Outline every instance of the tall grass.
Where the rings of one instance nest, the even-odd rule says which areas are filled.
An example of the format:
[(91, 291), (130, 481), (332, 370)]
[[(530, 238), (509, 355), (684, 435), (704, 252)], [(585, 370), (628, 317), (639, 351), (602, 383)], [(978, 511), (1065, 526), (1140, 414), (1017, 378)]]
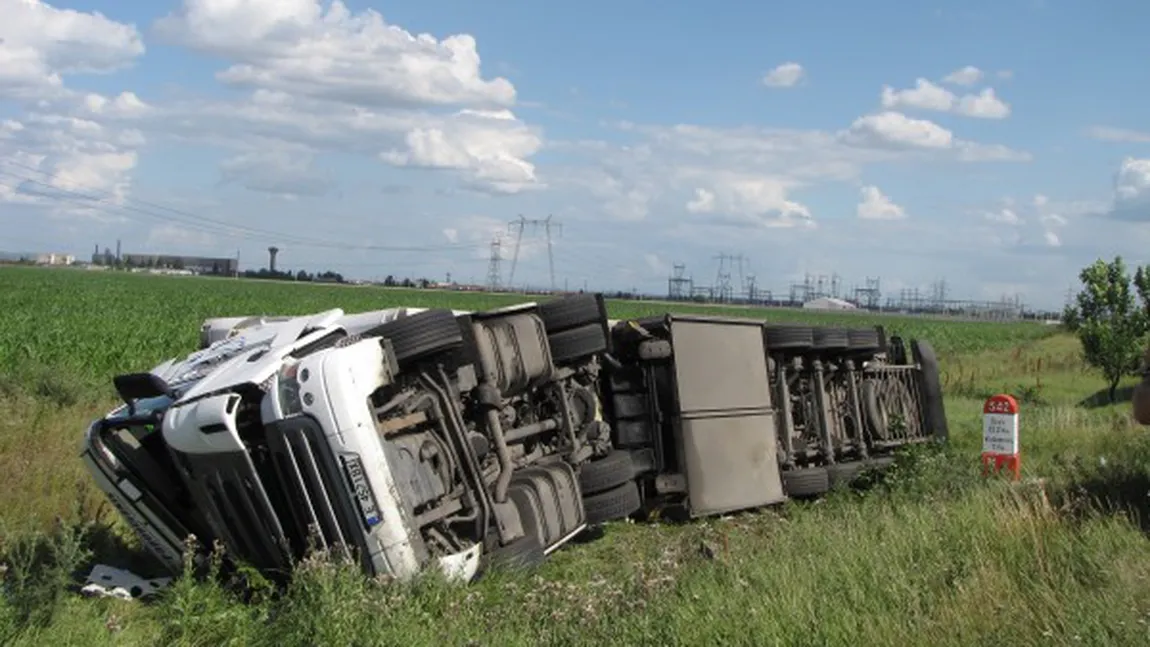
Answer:
[[(286, 592), (275, 592), (253, 579), (241, 590), (201, 573), (186, 573), (156, 601), (88, 600), (76, 594), (76, 582), (94, 562), (106, 562), (149, 573), (150, 565), (89, 483), (76, 458), (82, 428), (109, 400), (91, 387), (114, 372), (147, 366), (195, 344), (195, 327), (203, 317), (248, 312), (383, 307), (391, 303), (444, 304), (445, 295), (348, 288), (0, 270), (0, 405), (0, 472), (9, 476), (0, 494), (0, 641), (5, 644), (278, 645), (573, 645), (590, 644), (902, 645), (1138, 645), (1150, 642), (1150, 545), (1144, 531), (1150, 491), (1150, 438), (1130, 421), (1126, 405), (1108, 405), (1092, 399), (1100, 380), (1083, 366), (1075, 341), (1040, 328), (887, 320), (942, 346), (952, 441), (946, 448), (922, 448), (902, 456), (893, 470), (814, 502), (689, 523), (612, 523), (600, 540), (567, 546), (533, 574), (497, 573), (472, 586), (449, 585), (431, 578), (405, 585), (365, 580), (353, 566), (319, 555), (307, 562)], [(978, 457), (982, 397), (1003, 390), (1023, 399), (1023, 484), (980, 477)], [(614, 313), (637, 314), (644, 304), (611, 303)], [(456, 308), (486, 307), (478, 302), (451, 302)]]

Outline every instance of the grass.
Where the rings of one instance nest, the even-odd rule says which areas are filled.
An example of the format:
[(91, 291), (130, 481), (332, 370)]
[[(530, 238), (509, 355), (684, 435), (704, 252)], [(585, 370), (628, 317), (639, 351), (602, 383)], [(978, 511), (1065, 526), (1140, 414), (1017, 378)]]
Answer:
[[(243, 603), (230, 591), (189, 574), (154, 602), (90, 600), (74, 594), (75, 578), (97, 561), (145, 567), (128, 536), (89, 484), (76, 456), (83, 425), (111, 404), (110, 375), (146, 367), (192, 347), (202, 318), (232, 314), (297, 312), (341, 306), (349, 311), (403, 304), (476, 309), (506, 304), (516, 297), (15, 269), (0, 271), (0, 401), (8, 414), (0, 420), (0, 467), (8, 486), (0, 491), (0, 640), (7, 644), (354, 644), (361, 645), (704, 644), (805, 645), (1146, 644), (1150, 637), (1150, 551), (1143, 514), (1150, 512), (1150, 438), (1129, 420), (1129, 403), (1107, 404), (1095, 397), (1103, 381), (1083, 366), (1075, 339), (1038, 324), (998, 325), (848, 315), (844, 322), (882, 323), (904, 335), (932, 340), (942, 354), (952, 443), (907, 454), (886, 477), (859, 489), (837, 491), (821, 501), (685, 524), (613, 524), (601, 540), (562, 549), (535, 575), (497, 575), (470, 587), (451, 586), (431, 579), (403, 586), (369, 582), (335, 560), (313, 559), (282, 597), (261, 592)], [(983, 397), (1001, 390), (1015, 394), (1023, 404), (1023, 485), (979, 476), (980, 409)], [(611, 302), (613, 316), (636, 316), (667, 308), (666, 304)], [(748, 311), (771, 319), (828, 317), (783, 311)]]

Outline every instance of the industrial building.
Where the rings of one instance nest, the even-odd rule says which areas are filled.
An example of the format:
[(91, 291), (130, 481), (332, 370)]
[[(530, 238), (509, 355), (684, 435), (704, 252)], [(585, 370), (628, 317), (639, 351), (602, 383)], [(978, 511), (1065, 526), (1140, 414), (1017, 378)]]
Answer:
[(184, 270), (198, 274), (231, 276), (238, 272), (238, 259), (234, 257), (207, 257), (161, 254), (121, 253), (119, 242), (114, 253), (108, 247), (100, 253), (98, 245), (92, 256), (92, 264), (109, 266), (118, 264), (127, 267)]
[(40, 265), (72, 265), (75, 261), (75, 257), (69, 254), (32, 252), (28, 253), (20, 253), (0, 252), (0, 261), (6, 262), (25, 263), (34, 263)]

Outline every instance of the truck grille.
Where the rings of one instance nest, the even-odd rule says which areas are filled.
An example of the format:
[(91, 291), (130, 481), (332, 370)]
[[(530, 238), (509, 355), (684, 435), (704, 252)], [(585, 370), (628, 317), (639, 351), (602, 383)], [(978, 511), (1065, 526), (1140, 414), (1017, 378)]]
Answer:
[(179, 462), (188, 475), (189, 490), (215, 532), (224, 542), (231, 556), (247, 561), (261, 569), (277, 570), (287, 566), (286, 545), (283, 530), (272, 506), (269, 494), (257, 475), (247, 452), (196, 454), (174, 452)]
[(310, 418), (299, 417), (269, 425), (267, 429), (268, 448), (270, 453), (272, 470), (282, 502), (278, 507), (282, 510), (289, 539), (295, 553), (299, 556), (310, 547), (320, 549), (344, 549), (359, 545), (363, 539), (363, 531), (349, 508), (348, 491), (327, 446), (322, 437), (322, 431)]
[(189, 487), (218, 536), (225, 542), (230, 553), (262, 570), (285, 570), (310, 549), (366, 548), (362, 524), (358, 523), (335, 462), (323, 440), (322, 429), (309, 418), (299, 417), (267, 425), (267, 451), (201, 455), (177, 453), (177, 460), (189, 473)]

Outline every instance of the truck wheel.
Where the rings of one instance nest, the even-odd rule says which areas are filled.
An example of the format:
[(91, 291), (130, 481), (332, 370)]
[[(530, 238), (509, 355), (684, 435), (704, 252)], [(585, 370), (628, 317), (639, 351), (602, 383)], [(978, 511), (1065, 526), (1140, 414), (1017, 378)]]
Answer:
[(826, 468), (829, 484), (832, 488), (838, 485), (848, 485), (854, 481), (867, 465), (861, 461), (850, 461), (852, 462), (837, 463)]
[(596, 294), (579, 294), (555, 299), (541, 303), (538, 307), (538, 315), (542, 321), (547, 332), (552, 333), (563, 331), (593, 323), (602, 323), (606, 318), (600, 295)]
[(606, 491), (624, 484), (632, 480), (635, 475), (635, 468), (630, 453), (626, 451), (615, 450), (600, 459), (591, 461), (581, 467), (579, 478), (581, 491), (585, 496)]
[(768, 352), (788, 350), (805, 350), (811, 348), (814, 342), (813, 331), (811, 327), (782, 324), (767, 324), (765, 329)]
[(861, 386), (860, 392), (863, 417), (870, 428), (874, 438), (885, 441), (890, 439), (890, 433), (886, 421), (886, 416), (878, 397), (878, 384), (876, 380), (864, 380)]
[(814, 342), (812, 348), (816, 350), (828, 351), (829, 350), (845, 350), (849, 348), (849, 337), (847, 329), (816, 327), (813, 332)]
[(534, 569), (543, 563), (546, 559), (545, 551), (534, 531), (530, 530), (525, 535), (497, 548), (490, 554), (488, 562), (490, 567), (497, 569), (504, 569), (514, 571)]
[(920, 368), (920, 388), (923, 406), (924, 427), (940, 441), (947, 442), (949, 435), (948, 422), (946, 418), (939, 367), (937, 356), (932, 346), (924, 340), (914, 340), (911, 345), (912, 356)]
[(849, 350), (859, 352), (871, 352), (878, 351), (881, 347), (881, 341), (878, 329), (848, 329), (848, 338)]
[[(922, 426), (918, 424), (918, 412), (915, 406), (913, 394), (904, 382), (896, 378), (892, 378), (887, 383), (885, 392), (880, 395), (879, 390), (882, 386), (878, 380), (868, 380), (863, 383), (862, 396), (863, 415), (871, 426), (874, 437), (884, 441), (894, 440), (894, 432), (899, 431), (903, 437), (912, 437), (922, 430)], [(896, 422), (899, 417), (903, 423), (901, 429), (892, 429), (891, 422)], [(891, 421), (892, 415), (897, 417), (895, 421)]]
[(825, 468), (817, 467), (813, 468), (802, 468), (795, 470), (782, 472), (782, 478), (784, 490), (788, 496), (799, 498), (804, 497), (812, 497), (824, 494), (830, 489), (829, 474)]
[(550, 335), (548, 339), (551, 350), (552, 359), (555, 364), (559, 364), (591, 356), (607, 350), (607, 341), (605, 332), (601, 324), (593, 323)]
[(612, 489), (592, 495), (584, 497), (584, 505), (587, 525), (594, 525), (625, 518), (641, 508), (642, 502), (637, 485), (633, 480)]
[(390, 341), (397, 361), (401, 364), (405, 364), (459, 348), (463, 341), (462, 330), (453, 312), (444, 308), (420, 312), (409, 316), (402, 317), (375, 327), (364, 333), (363, 336), (382, 336)]

